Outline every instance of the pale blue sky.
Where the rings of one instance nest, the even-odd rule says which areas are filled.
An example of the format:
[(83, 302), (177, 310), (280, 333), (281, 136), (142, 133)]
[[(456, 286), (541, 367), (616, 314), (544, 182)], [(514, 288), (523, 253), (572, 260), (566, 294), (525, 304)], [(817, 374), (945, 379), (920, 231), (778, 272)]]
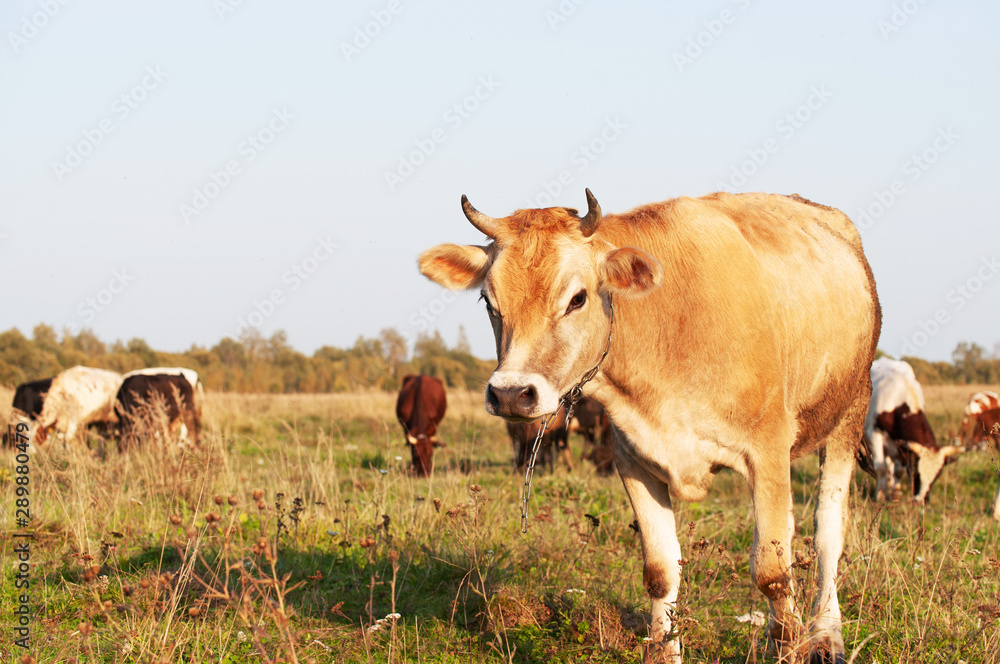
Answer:
[[(464, 192), (480, 210), (498, 217), (544, 199), (545, 182), (568, 181), (552, 203), (580, 207), (589, 186), (609, 213), (681, 195), (702, 195), (727, 182), (736, 190), (794, 193), (843, 209), (858, 223), (860, 211), (894, 199), (863, 234), (885, 312), (881, 348), (898, 355), (907, 339), (924, 358), (947, 359), (958, 340), (975, 341), (991, 349), (1000, 339), (1000, 267), (989, 261), (1000, 252), (995, 194), (1000, 150), (1000, 5), (985, 1), (709, 2), (598, 1), (473, 3), (417, 1), (334, 3), (245, 0), (219, 17), (228, 0), (157, 3), (40, 0), (3, 3), (0, 12), (0, 250), (5, 295), (0, 328), (18, 327), (27, 334), (37, 322), (91, 327), (104, 340), (144, 337), (154, 348), (177, 350), (235, 335), (241, 319), (260, 324), (263, 335), (283, 328), (296, 348), (308, 353), (325, 343), (343, 347), (392, 325), (407, 335), (437, 327), (450, 343), (463, 323), (477, 355), (493, 356), (491, 328), (474, 293), (451, 298), (416, 272), (416, 255), (436, 243), (482, 240), (461, 214), (459, 199)], [(401, 182), (389, 187), (385, 173), (436, 136), (434, 151)], [(349, 59), (343, 49), (374, 16), (390, 21)], [(215, 197), (186, 223), (181, 205), (196, 206), (195, 189)], [(762, 162), (743, 183), (732, 172), (754, 156)], [(603, 151), (591, 160), (578, 149), (591, 143)], [(575, 9), (564, 21), (553, 21), (560, 6)], [(253, 306), (277, 294), (261, 316)], [(910, 161), (926, 151), (933, 164)]]

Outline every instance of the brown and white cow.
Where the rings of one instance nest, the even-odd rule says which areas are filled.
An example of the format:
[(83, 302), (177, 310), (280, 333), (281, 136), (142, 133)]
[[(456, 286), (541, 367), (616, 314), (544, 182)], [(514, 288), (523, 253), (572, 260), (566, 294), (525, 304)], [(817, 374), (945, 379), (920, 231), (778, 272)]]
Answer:
[[(1000, 453), (1000, 435), (997, 428), (1000, 424), (1000, 395), (990, 391), (983, 391), (973, 395), (965, 409), (961, 427), (961, 443), (970, 448), (982, 448), (990, 441), (996, 450)], [(993, 506), (992, 515), (993, 519), (1000, 520), (1000, 485), (998, 487)]]
[(150, 367), (127, 372), (123, 376), (123, 380), (136, 375), (183, 375), (192, 387), (194, 393), (195, 407), (199, 417), (201, 417), (204, 398), (204, 389), (196, 370), (184, 367)]
[(117, 394), (115, 407), (120, 421), (120, 435), (119, 450), (126, 450), (139, 444), (145, 436), (175, 437), (182, 446), (191, 441), (197, 445), (200, 438), (200, 413), (196, 405), (195, 391), (187, 376), (180, 374), (156, 374), (134, 373), (125, 377)]
[(402, 426), (411, 451), (412, 467), (418, 477), (427, 477), (433, 472), (433, 455), (435, 447), (443, 446), (438, 437), (437, 426), (444, 417), (447, 405), (446, 395), (443, 383), (438, 378), (422, 375), (408, 375), (403, 378), (401, 390), (397, 399), (396, 410), (397, 418)]
[[(615, 429), (615, 461), (642, 533), (645, 587), (651, 597), (652, 643), (646, 658), (681, 659), (673, 621), (681, 573), (673, 500), (703, 500), (714, 475), (725, 466), (737, 470), (749, 483), (755, 519), (752, 577), (770, 603), (770, 632), (783, 659), (792, 660), (805, 650), (836, 657), (844, 653), (836, 580), (850, 483), (870, 395), (870, 369), (882, 320), (873, 278), (856, 229), (843, 212), (793, 196), (718, 193), (697, 199), (680, 198), (605, 217), (588, 189), (588, 212), (582, 217), (569, 208), (528, 209), (497, 220), (479, 212), (463, 197), (464, 214), (490, 241), (484, 246), (439, 245), (420, 255), (421, 273), (450, 289), (481, 289), (495, 337), (499, 364), (486, 389), (486, 411), (509, 420), (531, 419), (556, 411), (562, 397), (592, 369), (599, 369), (583, 390), (605, 406)], [(822, 463), (815, 538), (820, 585), (814, 622), (805, 640), (793, 597), (790, 573), (794, 526), (790, 488), (790, 460), (820, 449)]]
[(964, 449), (951, 445), (939, 446), (925, 414), (925, 403), (922, 389), (911, 366), (906, 362), (884, 357), (874, 361), (871, 368), (872, 394), (865, 423), (865, 432), (877, 478), (877, 499), (892, 499), (899, 488), (902, 474), (908, 471), (911, 481), (913, 502), (926, 502), (931, 487), (947, 463), (961, 453)]
[(54, 378), (45, 398), (43, 406), (37, 418), (38, 422), (34, 437), (36, 443), (44, 443), (51, 432), (56, 431), (62, 434), (67, 441), (75, 441), (86, 429), (87, 425), (95, 423), (110, 424), (116, 421), (114, 410), (115, 396), (123, 380), (122, 375), (116, 372), (81, 366), (77, 366), (63, 371)]

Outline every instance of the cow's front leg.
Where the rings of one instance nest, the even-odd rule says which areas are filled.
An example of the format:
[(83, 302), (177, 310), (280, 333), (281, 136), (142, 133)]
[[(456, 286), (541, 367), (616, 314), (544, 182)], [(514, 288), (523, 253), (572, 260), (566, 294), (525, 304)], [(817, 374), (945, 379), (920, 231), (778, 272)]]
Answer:
[(791, 497), (790, 488), (790, 472), (787, 456), (783, 462), (773, 462), (771, 467), (754, 469), (751, 485), (755, 521), (753, 551), (751, 560), (753, 581), (768, 599), (770, 611), (769, 634), (774, 642), (781, 662), (796, 662), (796, 650), (801, 632), (801, 619), (795, 606), (791, 574), (791, 537), (794, 532), (790, 524)]
[(681, 552), (676, 530), (675, 519), (667, 486), (645, 470), (619, 445), (615, 445), (615, 457), (618, 470), (631, 503), (641, 534), (644, 562), (643, 581), (651, 600), (651, 642), (645, 653), (644, 662), (681, 663), (679, 636), (674, 633), (674, 615), (680, 580), (680, 566)]
[(882, 431), (874, 430), (869, 441), (873, 465), (876, 472), (877, 481), (876, 490), (876, 501), (891, 501), (894, 497), (896, 481), (895, 474), (895, 466), (891, 458), (886, 453), (885, 448), (888, 438)]

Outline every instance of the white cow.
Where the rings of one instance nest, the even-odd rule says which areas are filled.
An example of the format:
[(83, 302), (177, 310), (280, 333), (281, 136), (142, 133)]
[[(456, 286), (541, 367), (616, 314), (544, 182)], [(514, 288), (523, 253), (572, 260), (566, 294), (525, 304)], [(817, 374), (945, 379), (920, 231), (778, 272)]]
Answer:
[(44, 443), (51, 431), (57, 431), (68, 441), (75, 441), (88, 424), (98, 422), (114, 422), (116, 418), (114, 412), (115, 398), (124, 376), (116, 372), (81, 366), (77, 366), (59, 373), (53, 380), (38, 418), (38, 424), (34, 437), (36, 443)]

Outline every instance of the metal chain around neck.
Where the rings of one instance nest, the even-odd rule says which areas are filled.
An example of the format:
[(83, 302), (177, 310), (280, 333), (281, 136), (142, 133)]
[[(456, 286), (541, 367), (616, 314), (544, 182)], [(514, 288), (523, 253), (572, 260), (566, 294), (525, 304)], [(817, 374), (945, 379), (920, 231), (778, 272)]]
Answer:
[(584, 385), (595, 377), (610, 350), (614, 323), (614, 313), (613, 296), (609, 294), (610, 321), (608, 337), (604, 351), (597, 364), (591, 369), (564, 395), (560, 398), (559, 405), (555, 411), (544, 418), (536, 436), (526, 470), (524, 484), (522, 489), (521, 530), (522, 534), (527, 533), (527, 507), (531, 492), (533, 473), (540, 445), (545, 432), (558, 416), (559, 412), (565, 407), (566, 411), (566, 426), (568, 427), (573, 416), (576, 404), (581, 399)]

